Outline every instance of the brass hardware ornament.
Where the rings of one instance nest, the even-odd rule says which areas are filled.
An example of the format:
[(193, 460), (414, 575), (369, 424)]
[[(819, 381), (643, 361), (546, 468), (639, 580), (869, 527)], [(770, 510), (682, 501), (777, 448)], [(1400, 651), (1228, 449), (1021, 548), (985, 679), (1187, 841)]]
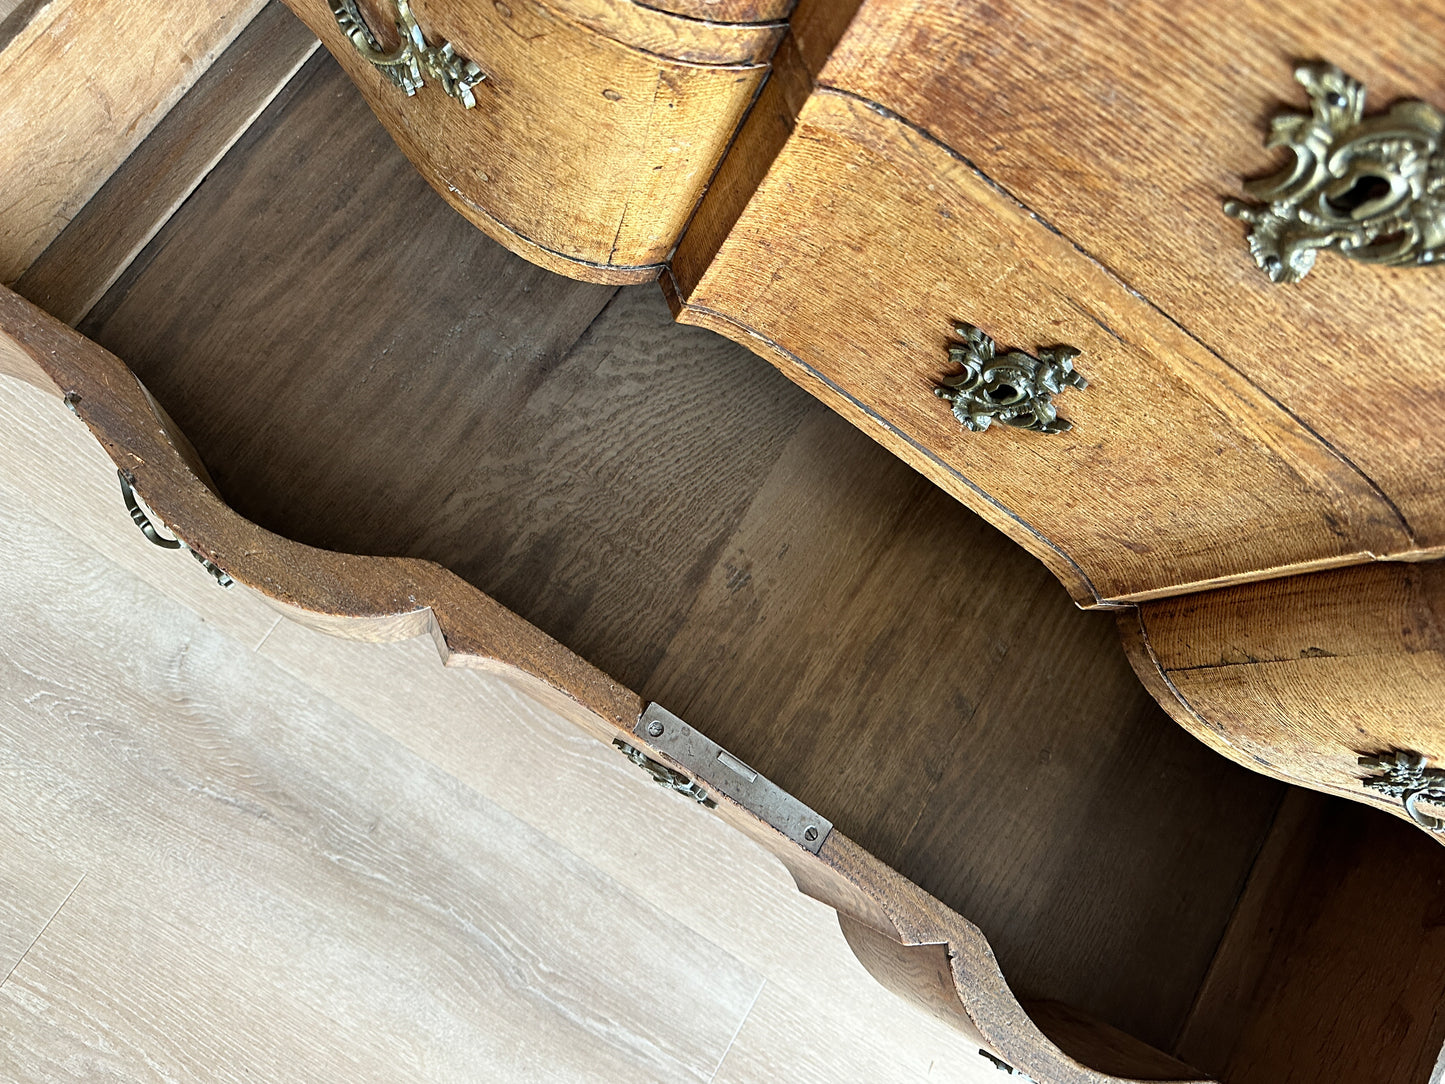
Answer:
[[(159, 533), (144, 510), (140, 506), (133, 489), (134, 479), (126, 470), (118, 470), (118, 474), (123, 500), (131, 519), (151, 543), (164, 549), (181, 549), (193, 556), (222, 588), (231, 588), (235, 581), (218, 566), (178, 539), (166, 538)], [(67, 405), (74, 408), (67, 394)]]
[(1068, 386), (1085, 389), (1089, 382), (1073, 368), (1072, 359), (1082, 353), (1071, 345), (1039, 349), (1037, 358), (1014, 348), (998, 354), (994, 340), (972, 324), (960, 323), (954, 330), (962, 341), (948, 345), (950, 361), (964, 370), (958, 375), (943, 379), (933, 390), (935, 395), (950, 402), (954, 416), (968, 431), (983, 432), (995, 421), (1013, 427), (1043, 433), (1060, 433), (1072, 429), (1072, 423), (1059, 417), (1051, 398)]
[(1445, 820), (1422, 812), (1418, 804), (1423, 801), (1445, 806), (1445, 770), (1428, 766), (1431, 762), (1424, 756), (1414, 752), (1395, 750), (1388, 753), (1360, 756), (1357, 761), (1361, 767), (1377, 774), (1363, 779), (1363, 785), (1367, 788), (1394, 798), (1401, 799), (1406, 812), (1417, 825), (1433, 833), (1445, 834)]
[(402, 45), (390, 53), (384, 51), (379, 41), (367, 25), (356, 0), (331, 0), (330, 8), (338, 24), (362, 56), (409, 96), (425, 85), (424, 75), (434, 78), (446, 93), (471, 110), (477, 103), (472, 89), (486, 77), (477, 64), (458, 55), (451, 43), (445, 41), (439, 46), (428, 46), (407, 0), (395, 0), (397, 8), (396, 27), (402, 38)]
[(619, 738), (611, 743), (634, 763), (645, 770), (655, 782), (667, 789), (675, 791), (691, 799), (708, 808), (715, 807), (716, 802), (703, 787), (685, 775), (674, 770), (649, 757), (642, 751)]
[(1274, 282), (1296, 282), (1311, 270), (1320, 250), (1332, 250), (1353, 260), (1395, 266), (1431, 265), (1445, 257), (1445, 156), (1440, 153), (1445, 113), (1421, 101), (1398, 101), (1385, 113), (1364, 119), (1365, 87), (1336, 67), (1322, 62), (1297, 66), (1294, 78), (1305, 87), (1311, 102), (1311, 114), (1289, 112), (1274, 118), (1265, 146), (1289, 148), (1294, 160), (1273, 176), (1245, 182), (1245, 192), (1260, 203), (1226, 200), (1224, 212), (1249, 224), (1248, 245), (1255, 260)]

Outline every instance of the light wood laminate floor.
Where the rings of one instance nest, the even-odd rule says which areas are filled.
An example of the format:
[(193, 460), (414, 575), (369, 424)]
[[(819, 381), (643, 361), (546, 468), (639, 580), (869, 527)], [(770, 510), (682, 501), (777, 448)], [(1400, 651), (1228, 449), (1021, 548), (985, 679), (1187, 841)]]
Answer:
[(1002, 1081), (970, 1043), (881, 990), (852, 958), (829, 910), (801, 896), (771, 857), (700, 809), (654, 786), (617, 754), (484, 675), (443, 669), (430, 642), (372, 645), (337, 640), (283, 621), (245, 590), (222, 591), (186, 556), (149, 546), (126, 517), (108, 460), (60, 403), (0, 377), (0, 946), (0, 1080), (38, 1081)]

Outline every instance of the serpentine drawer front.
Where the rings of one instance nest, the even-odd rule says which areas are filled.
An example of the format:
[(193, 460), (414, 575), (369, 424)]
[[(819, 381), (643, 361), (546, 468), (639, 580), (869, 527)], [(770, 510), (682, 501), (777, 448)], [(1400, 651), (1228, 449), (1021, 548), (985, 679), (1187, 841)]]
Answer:
[[(1425, 1084), (1445, 1043), (1440, 843), (1445, 834), (1445, 519), (1439, 490), (1442, 292), (1445, 15), (1406, 1), (1367, 11), (1336, 0), (958, 4), (949, 0), (480, 0), (287, 0), (337, 59), (261, 64), (253, 121), (222, 63), (17, 283), (17, 293), (78, 323), (79, 331), (0, 288), (0, 382), (98, 439), (114, 466), (93, 458), (131, 544), (176, 551), (176, 566), (330, 632), (381, 639), (430, 634), (448, 663), (491, 672), (570, 719), (703, 815), (720, 816), (776, 853), (804, 892), (832, 907), (857, 958), (881, 981), (959, 1027), (983, 1070), (1054, 1084), (1158, 1080)], [(1082, 613), (1032, 558), (735, 345), (670, 317), (741, 341), (1042, 559), (1081, 604), (1120, 613)], [(273, 5), (229, 58), (281, 50)], [(509, 253), (457, 220), (392, 148), (387, 132), (433, 188)], [(1255, 772), (1362, 803), (1330, 802)]]
[(456, 209), (499, 242), (545, 268), (592, 281), (620, 283), (655, 279), (767, 70), (766, 62), (783, 30), (768, 2), (729, 5), (738, 23), (703, 22), (682, 2), (674, 13), (619, 0), (421, 0), (398, 7), (394, 0), (289, 0), (290, 5), (354, 79), (375, 112), (422, 174)]
[[(1445, 507), (1436, 473), (1445, 445), (1433, 420), (1445, 406), (1445, 375), (1438, 361), (1445, 277), (1428, 265), (1436, 237), (1427, 167), (1441, 116), (1430, 106), (1399, 103), (1442, 94), (1445, 18), (1419, 4), (1387, 4), (1366, 19), (1346, 3), (1065, 5), (1028, 0), (961, 13), (945, 0), (865, 0), (849, 22), (800, 9), (772, 79), (671, 266), (677, 315), (745, 341), (1040, 556), (1084, 603), (1132, 601), (1372, 559), (1437, 555), (1445, 537)], [(1028, 371), (958, 390), (962, 326), (977, 326), (1000, 354), (1070, 348), (1070, 367), (1088, 386), (1037, 387), (1057, 431), (1016, 428)], [(1316, 169), (1308, 156), (1283, 195), (1244, 179), (1274, 172), (1292, 155), (1263, 146), (1276, 116), (1274, 142), (1346, 162)], [(1281, 259), (1301, 264), (1327, 249), (1296, 282), (1271, 281)], [(984, 431), (970, 431), (999, 395), (1008, 401)]]

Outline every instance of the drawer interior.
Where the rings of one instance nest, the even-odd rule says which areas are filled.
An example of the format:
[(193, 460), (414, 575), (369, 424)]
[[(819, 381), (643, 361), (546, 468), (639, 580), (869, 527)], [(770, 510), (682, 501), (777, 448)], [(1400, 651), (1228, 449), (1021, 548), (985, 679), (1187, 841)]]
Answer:
[[(662, 703), (834, 821), (847, 834), (980, 926), (1021, 998), (1065, 1002), (1162, 1050), (1187, 1052), (1213, 1073), (1255, 1048), (1310, 1043), (1310, 1029), (1287, 1022), (1350, 1012), (1348, 974), (1290, 971), (1310, 951), (1336, 961), (1335, 939), (1372, 947), (1374, 935), (1335, 922), (1330, 901), (1355, 916), (1371, 897), (1445, 906), (1439, 847), (1373, 811), (1317, 803), (1284, 817), (1286, 787), (1222, 760), (1176, 728), (1134, 679), (1108, 614), (1080, 612), (1039, 562), (733, 342), (673, 322), (656, 286), (613, 288), (564, 280), (510, 255), (455, 214), (406, 163), (329, 57), (314, 57), (82, 322), (80, 330), (124, 358), (197, 447), (225, 499), (248, 519), (301, 542), (349, 552), (426, 557), (445, 565), (644, 696)], [(1372, 952), (1381, 1020), (1397, 1007), (1429, 1024), (1438, 996), (1420, 961), (1445, 962), (1428, 923), (1411, 919)], [(1255, 1016), (1226, 1013), (1242, 983), (1276, 1008), (1264, 1035)], [(1305, 891), (1322, 904), (1300, 915), (1289, 903)]]

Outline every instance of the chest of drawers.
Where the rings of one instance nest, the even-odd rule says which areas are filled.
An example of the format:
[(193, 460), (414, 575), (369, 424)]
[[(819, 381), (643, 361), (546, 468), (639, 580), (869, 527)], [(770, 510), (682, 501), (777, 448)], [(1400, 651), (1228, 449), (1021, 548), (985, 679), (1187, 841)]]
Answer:
[[(1259, 146), (1268, 115), (1301, 107), (1288, 76), (1297, 58), (1325, 54), (1366, 80), (1378, 101), (1438, 96), (1438, 15), (1402, 4), (1358, 27), (1344, 6), (1300, 5), (1287, 13), (1152, 6), (805, 4), (800, 7), (482, 4), (332, 9), (295, 4), (429, 185), (490, 237), (570, 284), (505, 255), (442, 208), (367, 121), (339, 73), (317, 62), (225, 160), (81, 325), (135, 369), (10, 296), (4, 300), (5, 371), (68, 397), (157, 520), (218, 573), (310, 623), (366, 638), (433, 634), (449, 664), (493, 669), (774, 849), (804, 890), (838, 909), (848, 942), (880, 980), (968, 1030), (992, 1056), (1037, 1080), (1430, 1080), (1437, 1056), (1439, 848), (1371, 811), (1320, 803), (1234, 769), (1166, 727), (1147, 690), (1205, 743), (1254, 769), (1406, 814), (1400, 795), (1366, 786), (1360, 756), (1434, 755), (1439, 733), (1436, 435), (1428, 421), (1445, 377), (1433, 359), (1435, 274), (1323, 256), (1298, 284), (1271, 283), (1220, 202), (1271, 159)], [(1081, 373), (1052, 396), (1068, 430), (966, 429), (937, 390), (989, 342)], [(673, 324), (654, 287), (612, 288), (660, 277), (672, 316), (742, 342), (1002, 532), (994, 532), (717, 337)], [(355, 44), (359, 19), (366, 49), (393, 58), (412, 32), (420, 83), (410, 95)], [(1081, 607), (1116, 610), (1139, 686), (1106, 615), (1079, 612), (1027, 554), (1039, 558)]]

